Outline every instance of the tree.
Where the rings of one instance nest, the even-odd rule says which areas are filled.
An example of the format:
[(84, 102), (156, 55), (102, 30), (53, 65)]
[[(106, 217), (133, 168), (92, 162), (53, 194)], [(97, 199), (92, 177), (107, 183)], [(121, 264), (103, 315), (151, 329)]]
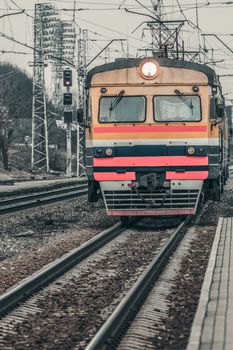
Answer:
[(0, 141), (1, 149), (3, 164), (5, 170), (8, 170), (8, 146), (11, 134), (12, 134), (12, 121), (9, 116), (9, 113), (6, 107), (3, 102), (2, 100), (0, 103)]
[(23, 116), (31, 119), (32, 103), (32, 80), (22, 71), (20, 69), (9, 64), (0, 65), (0, 145), (4, 169), (9, 170), (8, 157), (8, 151), (10, 142), (14, 132), (17, 130), (19, 119)]

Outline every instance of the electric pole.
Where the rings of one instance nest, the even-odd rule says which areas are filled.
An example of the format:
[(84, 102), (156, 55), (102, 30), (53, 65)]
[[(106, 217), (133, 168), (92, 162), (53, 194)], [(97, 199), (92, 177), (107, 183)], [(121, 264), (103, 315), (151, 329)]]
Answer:
[(63, 71), (63, 86), (64, 86), (66, 90), (63, 94), (64, 116), (64, 124), (66, 125), (66, 129), (67, 151), (67, 157), (66, 172), (66, 176), (70, 178), (72, 175), (72, 157), (71, 138), (72, 134), (71, 133), (72, 129), (73, 115), (73, 95), (71, 91), (70, 90), (72, 86), (72, 71), (69, 67)]
[[(88, 48), (88, 31), (84, 29), (80, 29), (78, 36), (78, 65), (77, 69), (78, 87), (78, 108), (83, 109), (84, 113), (84, 119), (86, 119), (85, 110), (86, 108), (85, 103), (86, 99), (85, 92), (85, 80), (87, 71), (86, 68), (87, 64)], [(77, 177), (81, 176), (85, 174), (85, 128), (81, 126), (77, 123)]]
[(44, 69), (45, 67), (44, 59), (43, 40), (43, 26), (44, 22), (43, 13), (47, 8), (45, 4), (35, 4), (34, 34), (34, 51), (33, 74), (33, 96), (32, 119), (32, 143), (31, 166), (33, 171), (37, 171), (39, 170), (48, 172), (49, 170), (48, 138), (46, 104), (45, 91)]
[[(68, 64), (74, 67), (76, 43), (76, 37), (75, 24), (71, 21), (62, 21), (58, 12), (54, 5), (49, 3), (35, 4), (34, 35), (34, 51), (33, 74), (33, 104), (32, 127), (32, 155), (31, 164), (34, 171), (42, 170), (48, 172), (49, 168), (48, 134), (47, 125), (46, 97), (45, 90), (45, 67), (50, 61), (52, 70), (52, 88), (50, 92), (50, 98), (52, 95), (53, 103), (58, 112), (71, 112), (73, 115), (73, 106), (67, 106), (64, 108), (62, 104), (62, 88), (61, 84), (63, 67)], [(68, 121), (67, 144), (71, 139), (71, 134), (72, 122)], [(71, 165), (71, 157), (69, 157), (70, 161), (67, 161), (68, 165), (68, 170)], [(67, 145), (68, 153), (71, 149), (71, 146)]]

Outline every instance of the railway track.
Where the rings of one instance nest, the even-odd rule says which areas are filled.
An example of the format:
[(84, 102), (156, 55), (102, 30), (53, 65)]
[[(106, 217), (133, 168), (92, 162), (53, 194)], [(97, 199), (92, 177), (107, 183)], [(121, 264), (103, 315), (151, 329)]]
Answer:
[[(56, 202), (65, 200), (79, 197), (87, 194), (87, 186), (85, 182), (79, 184), (60, 188), (49, 189), (39, 193), (30, 193), (12, 198), (3, 200), (0, 201), (0, 215), (13, 212), (31, 208)], [(34, 190), (32, 188), (31, 192)]]
[(82, 260), (102, 247), (118, 235), (123, 232), (126, 228), (119, 223), (109, 229), (105, 230), (76, 249), (75, 249), (68, 253), (63, 256), (31, 276), (27, 278), (20, 283), (9, 291), (0, 296), (0, 317), (3, 317), (9, 310), (11, 311), (21, 302), (30, 295), (39, 290), (53, 281), (69, 270), (78, 265)]
[[(91, 258), (93, 253), (101, 247), (105, 250), (105, 246), (112, 246), (116, 240), (123, 242), (125, 241), (125, 236), (131, 237), (129, 242), (134, 242), (137, 237), (138, 233), (132, 228), (123, 227), (120, 223), (111, 228), (101, 233), (97, 236), (58, 260), (22, 282), (17, 286), (1, 296), (0, 297), (0, 318), (2, 316), (0, 338), (0, 347), (5, 345), (4, 331), (7, 335), (12, 329), (13, 334), (15, 334), (14, 324), (16, 324), (25, 318), (25, 315), (30, 318), (30, 313), (32, 314), (38, 312), (38, 301), (45, 297), (46, 299), (46, 290), (56, 290), (55, 299), (60, 292), (59, 288), (63, 288), (62, 286), (71, 284), (69, 278), (65, 277), (68, 270), (77, 271), (76, 269), (85, 257), (89, 256), (95, 263), (98, 259), (95, 254)], [(160, 244), (156, 243), (152, 249), (148, 247), (149, 256), (146, 263), (144, 261), (143, 269), (147, 266), (152, 256), (156, 255), (156, 257), (146, 270), (146, 279), (144, 277), (139, 279), (144, 286), (144, 291), (140, 291), (139, 282), (132, 288), (134, 296), (136, 296), (137, 302), (141, 303), (145, 293), (145, 288), (148, 292), (148, 287), (151, 283), (151, 280), (156, 278), (165, 263), (165, 260), (169, 259), (170, 254), (175, 248), (175, 247), (182, 238), (183, 234), (181, 231), (185, 223), (182, 223), (176, 230), (174, 234), (171, 233), (175, 230), (168, 230), (170, 233), (166, 236), (165, 232), (161, 231), (162, 236)], [(125, 309), (131, 308), (131, 301), (127, 293), (126, 300), (125, 297), (121, 303), (121, 296), (118, 300), (117, 304), (120, 302), (119, 306), (113, 314), (117, 314), (117, 323), (110, 325), (111, 333), (112, 334), (113, 329), (123, 322), (121, 316), (118, 311), (120, 306), (121, 308), (124, 303), (126, 305), (122, 314), (128, 314), (128, 310)], [(75, 289), (75, 295), (77, 292), (77, 288), (80, 283), (80, 288), (85, 290), (80, 293), (84, 296), (83, 304), (89, 304), (85, 300), (86, 296), (90, 287), (86, 285), (76, 272), (70, 272), (67, 274), (78, 278), (74, 283)], [(109, 338), (104, 340), (100, 336), (102, 333), (106, 326), (105, 324), (89, 346), (92, 348), (94, 341), (94, 349), (101, 349), (105, 341), (109, 342)], [(111, 267), (106, 260), (103, 266), (104, 273), (110, 269), (110, 273), (114, 275)], [(87, 277), (90, 273), (90, 266), (83, 268), (80, 264), (81, 271), (87, 271)], [(65, 302), (66, 308), (71, 309), (68, 306), (69, 298), (65, 293)], [(137, 277), (130, 275), (132, 281), (128, 286), (132, 286)], [(85, 335), (88, 337), (84, 342), (86, 347), (92, 336)], [(97, 268), (96, 273), (93, 269), (93, 274), (97, 273), (97, 280), (99, 280), (99, 268)], [(134, 261), (140, 260), (139, 255), (135, 255)], [(128, 261), (130, 252), (127, 250), (126, 256)], [(143, 248), (139, 244), (138, 249), (138, 253)], [(138, 272), (136, 276), (140, 275), (142, 270), (139, 268)], [(124, 254), (120, 248), (120, 258)], [(112, 289), (114, 284), (111, 279), (110, 284)], [(84, 349), (84, 347), (78, 345), (77, 349)], [(154, 241), (155, 237), (153, 234), (150, 238)], [(117, 267), (119, 265), (119, 261), (115, 259)], [(94, 290), (98, 288), (94, 281)], [(79, 315), (79, 311), (76, 309), (75, 314)], [(141, 235), (145, 236), (145, 232), (143, 230)], [(99, 250), (97, 254), (104, 255)], [(63, 273), (65, 273), (64, 277), (59, 278)], [(127, 265), (122, 268), (128, 270)], [(61, 349), (64, 347), (56, 347), (56, 349)], [(52, 295), (50, 300), (55, 300)], [(93, 307), (98, 309), (100, 305), (96, 306)], [(74, 303), (73, 296), (71, 303)], [(64, 281), (62, 282), (56, 282), (58, 277), (58, 281)], [(102, 292), (100, 291), (101, 299), (102, 297)], [(28, 299), (29, 295), (33, 298)], [(81, 320), (82, 324), (84, 321), (82, 318)], [(93, 295), (92, 291), (89, 295)], [(109, 317), (109, 313), (107, 310), (107, 314)], [(119, 234), (124, 232), (124, 235)], [(150, 245), (148, 240), (147, 245)], [(165, 248), (160, 248), (165, 245)], [(44, 285), (47, 288), (43, 289)], [(141, 298), (138, 299), (138, 294)], [(163, 250), (159, 253), (158, 253), (161, 249)], [(56, 315), (60, 313), (55, 312)], [(10, 311), (9, 315), (6, 314)], [(96, 342), (96, 338), (97, 336), (97, 344)], [(54, 281), (55, 283), (50, 283)], [(96, 299), (94, 298), (94, 303)], [(109, 329), (107, 331), (108, 334)], [(27, 342), (25, 344), (26, 347)]]
[(99, 330), (86, 348), (86, 350), (116, 349), (127, 330), (130, 326), (147, 297), (154, 284), (169, 261), (172, 254), (180, 244), (185, 233), (184, 227), (187, 221), (183, 221), (178, 227), (162, 249), (154, 258), (128, 293), (122, 300), (111, 315)]
[[(87, 185), (87, 180), (84, 178), (75, 181), (71, 181), (67, 180), (68, 181), (62, 181), (58, 182), (58, 180), (55, 180), (49, 184), (47, 183), (43, 188), (43, 183), (39, 182), (42, 184), (37, 184), (38, 180), (31, 181), (31, 184), (33, 181), (33, 187), (17, 187), (17, 182), (14, 183), (15, 187), (14, 190), (10, 191), (9, 190), (7, 191), (2, 188), (0, 194), (0, 198), (10, 198), (17, 197), (28, 194), (36, 193), (40, 193), (45, 191), (45, 187), (48, 190), (53, 190), (57, 189), (66, 188), (78, 185)], [(29, 180), (27, 183), (30, 184)]]

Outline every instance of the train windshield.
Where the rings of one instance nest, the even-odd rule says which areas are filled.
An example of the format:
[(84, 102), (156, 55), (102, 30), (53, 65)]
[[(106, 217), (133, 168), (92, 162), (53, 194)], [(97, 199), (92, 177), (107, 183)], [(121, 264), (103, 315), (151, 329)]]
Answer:
[(125, 96), (121, 95), (121, 97), (116, 100), (116, 96), (108, 96), (100, 98), (99, 111), (99, 123), (123, 123), (132, 122), (136, 123), (145, 121), (146, 113), (146, 100), (144, 96)]
[(192, 96), (178, 95), (176, 96), (154, 96), (153, 100), (154, 108), (154, 119), (157, 121), (197, 121), (201, 121), (201, 105), (199, 96)]

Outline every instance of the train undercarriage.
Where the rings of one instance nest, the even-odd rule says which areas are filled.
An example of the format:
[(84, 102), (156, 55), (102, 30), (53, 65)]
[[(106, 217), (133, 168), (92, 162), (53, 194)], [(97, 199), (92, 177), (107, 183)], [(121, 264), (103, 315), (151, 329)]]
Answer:
[(130, 217), (139, 216), (166, 216), (191, 215), (195, 214), (200, 201), (208, 199), (218, 201), (220, 200), (224, 185), (228, 177), (228, 170), (226, 167), (217, 178), (204, 180), (166, 180), (164, 174), (160, 173), (158, 174), (154, 173), (142, 174), (138, 176), (137, 181), (89, 181), (89, 201), (96, 202), (101, 197), (103, 198), (108, 216), (120, 216), (124, 222)]

